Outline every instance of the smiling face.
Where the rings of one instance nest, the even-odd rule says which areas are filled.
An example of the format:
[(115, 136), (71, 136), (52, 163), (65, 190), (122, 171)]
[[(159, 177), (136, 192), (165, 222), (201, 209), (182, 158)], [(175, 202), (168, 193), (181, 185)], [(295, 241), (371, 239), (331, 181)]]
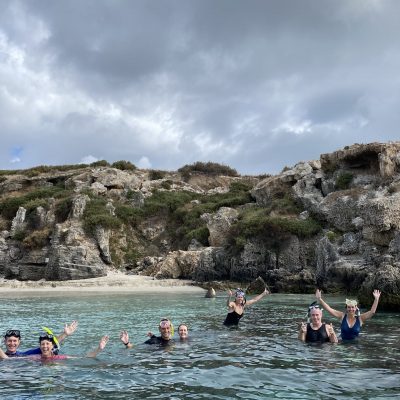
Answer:
[(164, 320), (160, 322), (159, 329), (161, 336), (164, 340), (170, 340), (171, 338), (171, 324), (169, 320)]
[(8, 336), (10, 337), (5, 337), (5, 343), (7, 350), (7, 352), (12, 354), (16, 352), (20, 344), (20, 338), (18, 338), (14, 336)]
[(40, 348), (42, 356), (42, 358), (48, 358), (53, 356), (53, 351), (54, 345), (52, 341), (48, 340), (41, 340), (40, 343)]
[(314, 308), (310, 310), (310, 318), (311, 322), (314, 327), (317, 326), (317, 327), (321, 325), (322, 311), (319, 309)]
[(186, 339), (188, 336), (188, 329), (186, 325), (182, 324), (181, 324), (178, 329), (178, 334), (179, 332), (180, 339)]
[(357, 309), (357, 305), (347, 305), (346, 308), (348, 314), (354, 315), (356, 313)]

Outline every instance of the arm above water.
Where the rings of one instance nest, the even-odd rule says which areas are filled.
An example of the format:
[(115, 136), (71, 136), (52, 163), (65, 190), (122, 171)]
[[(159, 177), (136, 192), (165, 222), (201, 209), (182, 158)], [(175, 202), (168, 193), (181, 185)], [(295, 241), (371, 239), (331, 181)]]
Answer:
[(332, 343), (338, 343), (338, 340), (332, 324), (332, 323), (330, 324), (325, 324), (326, 332), (329, 338), (329, 341)]
[(129, 335), (127, 331), (126, 330), (122, 330), (120, 333), (120, 339), (122, 343), (127, 347), (125, 348), (132, 348), (133, 346), (133, 345), (129, 340)]
[(306, 341), (307, 325), (306, 323), (302, 322), (301, 321), (300, 328), (298, 334), (298, 339), (304, 342)]
[(372, 317), (375, 313), (378, 305), (381, 293), (380, 291), (375, 289), (373, 292), (374, 300), (373, 305), (372, 303), (371, 309), (367, 312), (361, 314), (360, 317), (362, 322), (364, 322), (368, 319)]
[(63, 333), (62, 333), (56, 337), (59, 343), (62, 343), (67, 337), (72, 335), (76, 330), (78, 326), (78, 321), (75, 320), (70, 323), (72, 324), (65, 324)]
[(246, 306), (247, 306), (251, 305), (260, 300), (267, 295), (271, 293), (265, 288), (265, 289), (261, 294), (246, 302)]
[(88, 353), (87, 353), (86, 357), (90, 357), (92, 358), (96, 357), (99, 352), (103, 351), (106, 346), (110, 336), (106, 335), (102, 337), (97, 348), (97, 349), (94, 350)]
[(7, 359), (9, 358), (1, 348), (0, 349), (0, 359)]
[(332, 315), (340, 319), (342, 319), (344, 315), (344, 313), (340, 311), (334, 309), (329, 306), (322, 298), (322, 294), (321, 290), (317, 289), (315, 295), (319, 303)]

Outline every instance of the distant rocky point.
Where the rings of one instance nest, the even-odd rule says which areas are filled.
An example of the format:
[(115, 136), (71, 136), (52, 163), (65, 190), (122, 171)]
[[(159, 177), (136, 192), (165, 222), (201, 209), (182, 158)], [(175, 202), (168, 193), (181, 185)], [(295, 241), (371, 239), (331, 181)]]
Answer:
[(354, 144), (332, 153), (320, 155), (320, 160), (301, 162), (273, 176), (241, 176), (233, 169), (213, 163), (197, 163), (174, 172), (137, 169), (133, 164), (123, 161), (109, 165), (106, 161), (87, 165), (48, 167), (38, 167), (22, 171), (0, 171), (0, 277), (7, 279), (30, 280), (73, 280), (104, 276), (109, 268), (157, 278), (190, 279), (202, 283), (229, 280), (246, 283), (261, 277), (273, 292), (289, 292), (312, 293), (317, 286), (327, 291), (356, 295), (364, 307), (373, 301), (372, 291), (376, 288), (382, 291), (380, 309), (400, 310), (400, 142)]

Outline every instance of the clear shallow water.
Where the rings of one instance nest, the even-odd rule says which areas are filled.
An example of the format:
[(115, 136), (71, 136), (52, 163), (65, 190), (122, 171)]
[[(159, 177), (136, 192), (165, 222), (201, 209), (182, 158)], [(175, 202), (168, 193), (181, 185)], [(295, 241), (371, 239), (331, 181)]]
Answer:
[[(218, 399), (400, 399), (400, 314), (378, 313), (363, 328), (359, 343), (316, 346), (305, 345), (297, 340), (297, 323), (304, 319), (306, 308), (313, 299), (310, 295), (271, 295), (249, 308), (237, 329), (228, 329), (222, 325), (226, 312), (226, 295), (212, 299), (204, 299), (201, 294), (72, 294), (63, 296), (50, 295), (38, 297), (10, 294), (0, 295), (0, 327), (2, 335), (7, 328), (20, 328), (23, 334), (21, 349), (36, 347), (40, 326), (48, 326), (60, 333), (64, 323), (79, 319), (79, 327), (76, 333), (65, 342), (61, 353), (80, 357), (48, 364), (26, 359), (0, 361), (0, 393), (2, 398), (13, 399)], [(189, 343), (176, 342), (174, 346), (167, 349), (160, 349), (153, 345), (143, 345), (148, 329), (156, 333), (159, 317), (171, 317), (176, 327), (183, 321), (189, 324), (191, 339)], [(103, 334), (109, 334), (111, 338), (104, 352), (95, 359), (81, 357), (95, 347)], [(127, 329), (136, 346), (130, 350), (125, 349), (118, 338), (120, 329)], [(340, 298), (327, 297), (333, 306), (341, 307)], [(337, 328), (339, 323), (325, 313), (325, 319)]]

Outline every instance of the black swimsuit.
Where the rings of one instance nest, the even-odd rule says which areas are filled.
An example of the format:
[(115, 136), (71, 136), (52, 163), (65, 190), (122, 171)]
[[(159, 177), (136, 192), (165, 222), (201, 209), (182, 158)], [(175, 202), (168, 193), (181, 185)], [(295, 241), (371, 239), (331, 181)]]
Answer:
[(307, 324), (306, 342), (319, 343), (329, 342), (329, 336), (327, 335), (325, 323), (321, 325), (321, 327), (320, 328), (316, 330), (312, 329), (310, 323)]
[(223, 324), (227, 326), (231, 326), (236, 325), (236, 327), (239, 323), (239, 320), (242, 318), (243, 314), (239, 314), (235, 312), (237, 311), (233, 311), (228, 313), (225, 320)]

